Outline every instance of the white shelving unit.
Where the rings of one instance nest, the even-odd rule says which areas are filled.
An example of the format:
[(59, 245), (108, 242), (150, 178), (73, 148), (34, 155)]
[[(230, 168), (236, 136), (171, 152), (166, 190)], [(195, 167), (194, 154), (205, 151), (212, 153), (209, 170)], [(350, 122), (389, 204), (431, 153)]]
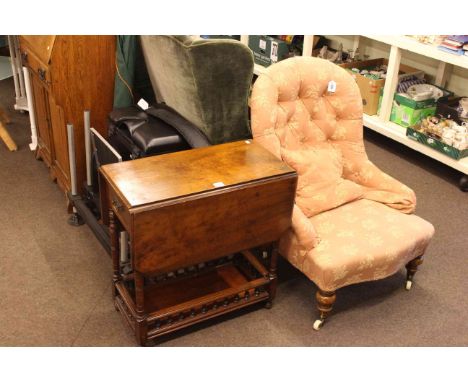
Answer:
[[(457, 161), (431, 148), (411, 139), (406, 136), (406, 128), (389, 121), (392, 107), (393, 98), (397, 85), (398, 75), (402, 52), (406, 50), (418, 54), (438, 60), (439, 64), (435, 80), (435, 84), (443, 87), (446, 83), (447, 79), (450, 75), (454, 65), (468, 70), (468, 57), (454, 55), (440, 50), (435, 46), (421, 43), (414, 39), (403, 35), (364, 35), (366, 38), (381, 42), (390, 46), (390, 52), (387, 79), (384, 88), (380, 115), (371, 116), (364, 114), (364, 126), (432, 158), (465, 174), (461, 182), (468, 182), (468, 157)], [(312, 56), (313, 35), (304, 35), (304, 41), (303, 56)], [(266, 68), (255, 63), (254, 73), (258, 75), (264, 72)], [(360, 40), (360, 36), (355, 36), (353, 43), (354, 50), (359, 46)], [(249, 35), (241, 35), (241, 42), (248, 46)]]
[(402, 51), (405, 50), (438, 60), (439, 64), (435, 81), (436, 85), (444, 86), (454, 64), (468, 70), (468, 57), (454, 55), (440, 50), (435, 46), (421, 43), (414, 39), (404, 36), (397, 36), (365, 35), (365, 37), (390, 45), (389, 68), (383, 94), (381, 110), (380, 115), (372, 116), (364, 115), (364, 125), (369, 128), (381, 134), (399, 142), (465, 174), (461, 181), (467, 182), (468, 166), (468, 157), (457, 161), (429, 147), (412, 140), (406, 136), (406, 129), (396, 124), (389, 121), (393, 99), (397, 84), (398, 72), (401, 59)]
[(436, 46), (422, 43), (410, 37), (398, 35), (391, 36), (385, 35), (365, 35), (363, 36), (389, 45), (396, 46), (402, 50), (406, 50), (428, 57), (447, 63), (467, 69), (468, 69), (468, 57), (448, 53), (438, 49)]
[(465, 174), (468, 174), (468, 157), (462, 159), (457, 161), (431, 148), (411, 139), (406, 136), (406, 128), (389, 121), (385, 122), (381, 120), (378, 116), (371, 116), (364, 114), (364, 125), (370, 129), (375, 131), (402, 144), (443, 163)]

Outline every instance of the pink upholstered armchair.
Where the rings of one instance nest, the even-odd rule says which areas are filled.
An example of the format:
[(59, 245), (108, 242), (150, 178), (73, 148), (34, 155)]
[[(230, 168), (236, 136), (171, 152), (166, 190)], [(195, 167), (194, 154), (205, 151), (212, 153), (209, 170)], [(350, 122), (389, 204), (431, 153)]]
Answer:
[(291, 228), (280, 241), (280, 253), (319, 287), (316, 297), (320, 318), (312, 325), (318, 330), (332, 309), (336, 290), (347, 285), (384, 278), (395, 273), (406, 264), (407, 271), (406, 289), (410, 290), (413, 277), (434, 232), (433, 225), (413, 214), (417, 198), (412, 190), (380, 170), (367, 158), (363, 141), (362, 101), (359, 90), (353, 78), (343, 69), (325, 60), (309, 57), (297, 57), (282, 61), (272, 66), (255, 81), (251, 100), (252, 130), (254, 139), (296, 170), (299, 177)]

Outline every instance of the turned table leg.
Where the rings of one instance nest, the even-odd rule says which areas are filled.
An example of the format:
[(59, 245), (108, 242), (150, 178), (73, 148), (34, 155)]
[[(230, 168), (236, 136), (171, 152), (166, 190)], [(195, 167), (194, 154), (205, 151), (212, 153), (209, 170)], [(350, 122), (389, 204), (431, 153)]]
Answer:
[(273, 301), (276, 295), (277, 285), (277, 271), (278, 249), (278, 242), (274, 242), (271, 249), (271, 254), (269, 266), (269, 275), (268, 273), (269, 281), (268, 290), (269, 294), (269, 298), (265, 306), (269, 310), (272, 306)]
[(329, 315), (332, 310), (334, 303), (336, 299), (336, 291), (323, 291), (319, 289), (316, 293), (316, 297), (317, 307), (320, 313), (320, 319), (315, 320), (313, 327), (315, 330), (319, 330), (322, 327), (325, 320)]
[(114, 300), (117, 294), (116, 287), (116, 283), (121, 280), (121, 274), (119, 256), (119, 235), (118, 230), (119, 224), (112, 209), (109, 209), (109, 221), (110, 243), (111, 254), (113, 266), (113, 284), (112, 291)]
[(144, 296), (144, 276), (135, 270), (134, 274), (136, 311), (137, 315), (135, 329), (136, 327), (136, 336), (138, 343), (142, 346), (146, 344), (147, 330), (147, 324), (145, 311)]
[(413, 277), (417, 270), (419, 265), (423, 264), (423, 256), (421, 255), (412, 260), (407, 264), (406, 263), (407, 275), (407, 279), (406, 284), (405, 286), (406, 290), (410, 290), (412, 286)]

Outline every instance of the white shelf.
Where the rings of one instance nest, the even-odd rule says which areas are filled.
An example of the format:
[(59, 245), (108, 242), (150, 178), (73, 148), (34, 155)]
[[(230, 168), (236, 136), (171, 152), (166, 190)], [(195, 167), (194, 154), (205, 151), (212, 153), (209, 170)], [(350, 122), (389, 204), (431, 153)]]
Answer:
[(468, 175), (468, 157), (462, 159), (457, 161), (431, 148), (411, 139), (406, 136), (406, 128), (398, 125), (392, 122), (384, 122), (377, 116), (370, 116), (364, 113), (364, 126), (411, 148), (434, 159), (463, 173)]
[(422, 43), (410, 37), (399, 35), (364, 35), (365, 37), (391, 45), (396, 46), (401, 49), (410, 51), (428, 57), (464, 68), (468, 70), (468, 56), (451, 54), (438, 49), (436, 45), (431, 45)]
[[(468, 157), (458, 161), (416, 141), (412, 140), (406, 136), (406, 129), (392, 122), (388, 121), (392, 105), (393, 97), (396, 86), (396, 80), (401, 58), (401, 50), (407, 50), (440, 61), (436, 82), (443, 86), (444, 79), (450, 74), (449, 65), (445, 65), (445, 63), (468, 69), (468, 57), (455, 55), (439, 50), (437, 46), (424, 44), (412, 38), (401, 35), (364, 35), (364, 37), (384, 43), (391, 46), (391, 52), (389, 60), (393, 70), (393, 74), (386, 78), (389, 84), (384, 87), (384, 94), (381, 111), (385, 109), (387, 117), (385, 121), (377, 116), (371, 116), (364, 114), (364, 125), (369, 128), (383, 135), (417, 151), (461, 172), (468, 176)], [(311, 55), (312, 50), (313, 34), (305, 36), (303, 55)], [(267, 68), (255, 63), (254, 72), (257, 75), (262, 74)], [(353, 49), (356, 49), (359, 45), (359, 36), (355, 36)], [(243, 35), (241, 41), (248, 46), (248, 35)]]

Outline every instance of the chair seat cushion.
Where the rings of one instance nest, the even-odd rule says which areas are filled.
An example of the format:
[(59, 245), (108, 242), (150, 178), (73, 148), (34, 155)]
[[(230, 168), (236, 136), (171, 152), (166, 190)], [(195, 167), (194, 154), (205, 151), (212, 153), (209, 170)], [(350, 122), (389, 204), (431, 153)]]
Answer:
[(287, 254), (289, 260), (313, 281), (324, 291), (333, 291), (346, 285), (385, 278), (395, 273), (407, 263), (416, 257), (423, 254), (433, 235), (434, 229), (430, 223), (415, 215), (407, 215), (381, 203), (365, 199), (361, 199), (322, 213), (310, 218), (320, 239), (318, 245), (310, 251), (300, 251), (297, 239), (281, 245), (288, 247), (283, 253)]

